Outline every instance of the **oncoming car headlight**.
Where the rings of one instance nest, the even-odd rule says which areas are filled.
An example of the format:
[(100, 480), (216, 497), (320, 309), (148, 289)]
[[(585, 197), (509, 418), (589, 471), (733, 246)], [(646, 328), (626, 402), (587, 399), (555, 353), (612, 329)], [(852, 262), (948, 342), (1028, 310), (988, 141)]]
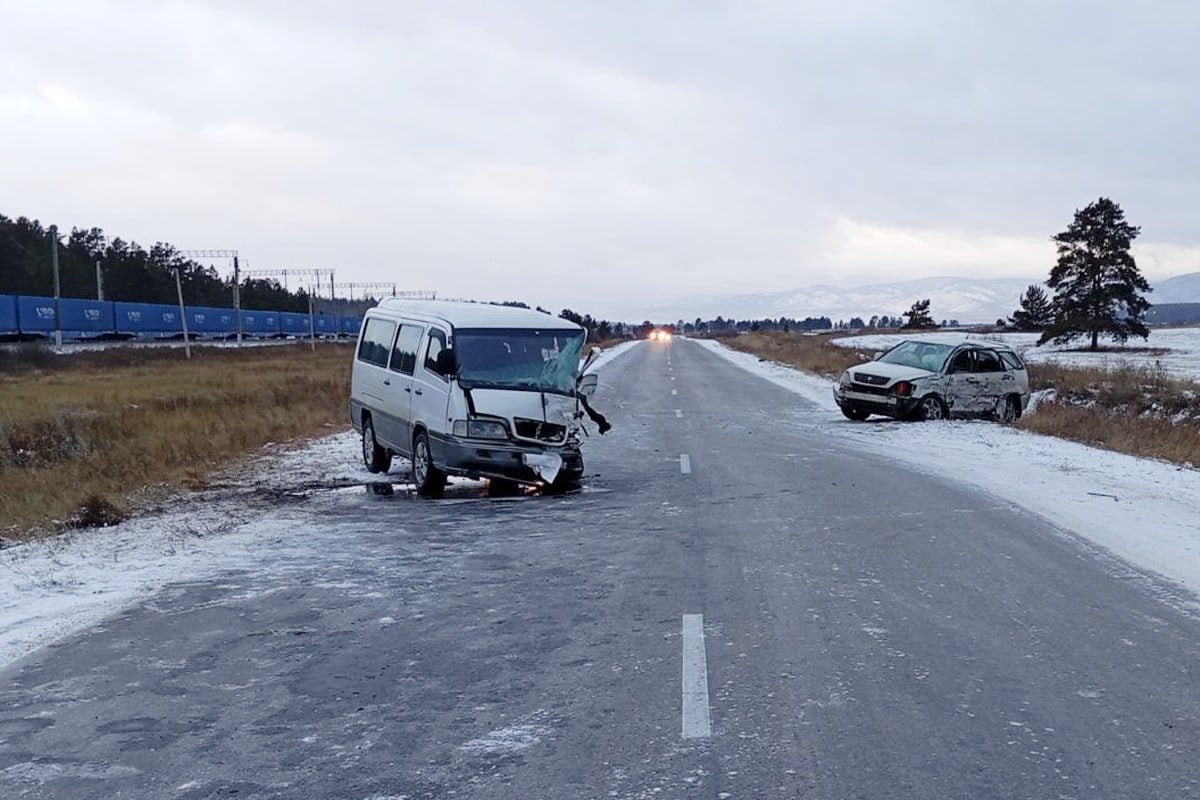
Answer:
[(508, 430), (504, 423), (496, 420), (480, 419), (473, 419), (469, 420), (454, 420), (452, 431), (456, 437), (465, 438), (502, 439), (508, 439)]

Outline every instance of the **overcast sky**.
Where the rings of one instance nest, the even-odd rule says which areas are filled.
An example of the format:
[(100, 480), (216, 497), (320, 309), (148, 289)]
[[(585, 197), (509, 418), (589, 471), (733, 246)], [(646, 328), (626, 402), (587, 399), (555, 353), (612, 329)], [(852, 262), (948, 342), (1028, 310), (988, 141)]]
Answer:
[(0, 213), (70, 226), (94, 226), (146, 245), (165, 240), (182, 248), (236, 248), (252, 268), (334, 267), (338, 281), (389, 281), (446, 295), (516, 300), (616, 317), (628, 308), (681, 296), (893, 281), (933, 275), (1046, 277), (1055, 256), (1049, 238), (1066, 226), (1075, 210), (1105, 194), (1142, 228), (1138, 262), (1151, 280), (1200, 269), (1200, 2), (1174, 2), (962, 2), (711, 2), (401, 2), (0, 0)]

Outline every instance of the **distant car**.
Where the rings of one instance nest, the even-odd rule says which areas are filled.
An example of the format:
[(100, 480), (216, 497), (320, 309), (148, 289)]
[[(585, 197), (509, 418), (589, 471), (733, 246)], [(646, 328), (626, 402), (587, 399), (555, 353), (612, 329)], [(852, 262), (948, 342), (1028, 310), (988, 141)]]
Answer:
[(1027, 368), (1014, 350), (1006, 345), (980, 342), (957, 342), (923, 339), (903, 341), (884, 353), (876, 353), (873, 361), (852, 367), (844, 372), (834, 390), (834, 397), (843, 414), (851, 420), (863, 420), (873, 413), (903, 420), (935, 420), (956, 417), (993, 417), (1004, 422), (1013, 422), (1021, 416), (1029, 402), (1030, 392)]

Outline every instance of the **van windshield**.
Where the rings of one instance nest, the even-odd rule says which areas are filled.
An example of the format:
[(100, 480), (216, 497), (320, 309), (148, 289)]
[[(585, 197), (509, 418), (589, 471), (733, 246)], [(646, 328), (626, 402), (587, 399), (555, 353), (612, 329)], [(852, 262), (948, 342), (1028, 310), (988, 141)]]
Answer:
[(584, 337), (583, 330), (559, 329), (555, 330), (513, 329), (456, 329), (454, 339), (454, 347), (459, 367), (459, 381), (466, 388), (495, 388), (542, 391), (572, 395), (575, 389)]

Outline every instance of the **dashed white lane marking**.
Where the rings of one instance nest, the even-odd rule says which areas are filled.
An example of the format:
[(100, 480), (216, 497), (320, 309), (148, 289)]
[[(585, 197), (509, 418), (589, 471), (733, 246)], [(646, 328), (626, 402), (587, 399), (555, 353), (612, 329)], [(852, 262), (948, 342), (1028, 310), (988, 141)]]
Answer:
[(706, 655), (703, 628), (703, 616), (699, 614), (683, 614), (682, 619), (682, 717), (681, 734), (683, 738), (705, 738), (711, 736), (711, 730)]
[(681, 472), (683, 475), (691, 474), (691, 464), (689, 454), (681, 454), (679, 459)]
[(678, 409), (676, 409), (674, 413), (677, 418), (681, 418), (682, 416), (682, 410)]
[(671, 392), (672, 396), (677, 396), (677, 391), (676, 389), (672, 389)]
[(676, 380), (676, 377), (674, 376), (670, 376), (670, 380), (672, 381)]

